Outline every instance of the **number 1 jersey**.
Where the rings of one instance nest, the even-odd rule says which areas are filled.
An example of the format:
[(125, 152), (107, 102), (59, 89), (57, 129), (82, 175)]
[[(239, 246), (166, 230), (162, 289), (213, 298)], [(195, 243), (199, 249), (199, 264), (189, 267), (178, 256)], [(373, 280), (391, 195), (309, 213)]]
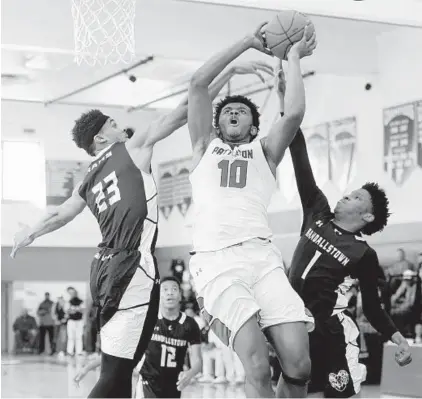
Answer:
[(190, 175), (194, 210), (193, 223), (193, 250), (198, 251), (215, 251), (255, 238), (268, 238), (273, 234), (269, 228), (267, 210), (272, 196), (276, 188), (276, 182), (268, 164), (259, 138), (248, 144), (231, 146), (217, 138), (212, 140), (198, 165)]
[(86, 201), (87, 205), (97, 220), (102, 234), (102, 241), (98, 246), (116, 249), (135, 250), (144, 250), (139, 246), (146, 247), (154, 246), (158, 214), (156, 200), (157, 191), (152, 175), (142, 172), (134, 163), (128, 152), (124, 143), (116, 143), (100, 152), (91, 164), (79, 190), (80, 196)]

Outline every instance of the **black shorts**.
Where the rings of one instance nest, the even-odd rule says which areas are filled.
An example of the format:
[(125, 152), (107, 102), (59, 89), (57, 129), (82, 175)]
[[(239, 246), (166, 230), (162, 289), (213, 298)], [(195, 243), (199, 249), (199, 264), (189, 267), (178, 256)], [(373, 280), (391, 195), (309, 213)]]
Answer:
[(181, 398), (181, 392), (177, 390), (176, 385), (176, 381), (169, 381), (169, 380), (158, 382), (159, 381), (154, 381), (142, 380), (143, 388), (143, 392), (144, 398)]
[(325, 397), (334, 397), (345, 398), (350, 397), (356, 394), (360, 391), (360, 385), (366, 378), (366, 367), (358, 362), (360, 350), (358, 344), (359, 331), (354, 321), (347, 314), (341, 313), (323, 321), (319, 320), (315, 320), (315, 330), (309, 334), (310, 342), (310, 354), (312, 366), (312, 370), (311, 381), (308, 388), (308, 393), (323, 392)]
[(145, 270), (140, 266), (141, 256), (140, 251), (101, 249), (94, 257), (91, 267), (90, 288), (94, 304), (97, 308), (97, 319), (99, 324), (101, 340), (101, 350), (105, 353), (116, 357), (132, 359), (136, 361), (140, 360), (152, 335), (158, 314), (159, 300), (159, 276), (156, 264), (151, 265), (151, 270)]

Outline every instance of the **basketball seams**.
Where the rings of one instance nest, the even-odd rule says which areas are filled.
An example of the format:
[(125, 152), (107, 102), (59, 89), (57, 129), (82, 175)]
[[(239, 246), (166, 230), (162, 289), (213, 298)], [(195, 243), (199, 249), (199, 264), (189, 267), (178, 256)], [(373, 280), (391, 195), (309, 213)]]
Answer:
[[(302, 38), (305, 30), (305, 26), (310, 22), (308, 16), (293, 10), (288, 10), (278, 13), (270, 23), (269, 30), (265, 28), (267, 36), (267, 44), (269, 49), (280, 58), (286, 60), (286, 56), (290, 50), (292, 46)], [(288, 25), (284, 26), (285, 21)], [(271, 31), (274, 29), (275, 32)]]

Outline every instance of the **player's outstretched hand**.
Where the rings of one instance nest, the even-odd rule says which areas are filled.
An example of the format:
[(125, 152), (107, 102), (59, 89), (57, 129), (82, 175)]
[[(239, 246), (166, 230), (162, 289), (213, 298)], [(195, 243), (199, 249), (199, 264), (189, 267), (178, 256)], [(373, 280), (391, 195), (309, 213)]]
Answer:
[(267, 48), (266, 42), (263, 29), (268, 24), (267, 20), (266, 22), (261, 23), (256, 29), (252, 35), (251, 35), (247, 37), (251, 39), (251, 47), (256, 49), (268, 55), (273, 56), (272, 52)]
[(309, 39), (306, 38), (309, 36), (309, 26), (308, 24), (305, 28), (303, 36), (301, 40), (293, 45), (290, 50), (289, 53), (297, 53), (300, 59), (301, 58), (312, 55), (312, 54), (315, 49), (317, 45), (316, 36), (316, 35), (315, 31)]
[(259, 77), (259, 78), (265, 84), (265, 79), (263, 73), (265, 73), (271, 76), (274, 76), (274, 72), (272, 66), (264, 62), (258, 61), (254, 61), (256, 62), (251, 62), (239, 63), (233, 66), (233, 74), (253, 74)]
[(191, 377), (189, 372), (186, 371), (182, 371), (179, 375), (179, 377), (177, 383), (177, 390), (181, 392), (190, 384), (192, 377)]
[(15, 234), (14, 239), (14, 244), (10, 255), (12, 259), (16, 257), (15, 256), (18, 250), (31, 244), (34, 240), (30, 233), (30, 227), (25, 225), (21, 224), (20, 225), (22, 228), (19, 232)]
[(82, 367), (75, 376), (73, 380), (76, 386), (79, 387), (79, 384), (82, 379), (86, 376), (89, 371), (86, 367)]
[(409, 343), (408, 345), (407, 341), (402, 341), (397, 347), (397, 349), (395, 354), (395, 358), (396, 362), (401, 366), (405, 366), (412, 362), (412, 358)]

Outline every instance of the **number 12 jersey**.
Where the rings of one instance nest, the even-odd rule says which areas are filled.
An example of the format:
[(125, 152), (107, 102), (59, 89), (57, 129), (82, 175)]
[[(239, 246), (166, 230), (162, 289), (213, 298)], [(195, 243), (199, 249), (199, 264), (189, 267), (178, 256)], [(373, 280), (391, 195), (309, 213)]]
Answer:
[(269, 238), (272, 234), (268, 224), (268, 217), (267, 210), (272, 196), (276, 188), (276, 182), (269, 166), (259, 139), (246, 144), (231, 146), (225, 143), (220, 138), (215, 138), (209, 145), (198, 165), (190, 175), (194, 210), (193, 223), (193, 250), (198, 251), (216, 251), (257, 237), (264, 238)]

